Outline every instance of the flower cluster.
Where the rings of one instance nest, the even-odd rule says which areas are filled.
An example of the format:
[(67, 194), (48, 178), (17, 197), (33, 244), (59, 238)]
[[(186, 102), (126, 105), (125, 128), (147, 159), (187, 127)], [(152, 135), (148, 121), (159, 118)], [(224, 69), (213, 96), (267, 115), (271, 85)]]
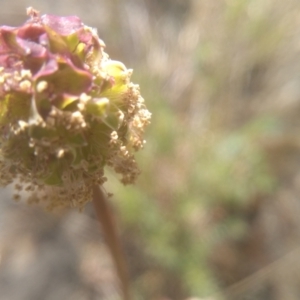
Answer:
[(151, 115), (147, 109), (140, 94), (139, 86), (130, 82), (131, 70), (126, 68), (121, 62), (110, 60), (104, 49), (104, 44), (99, 38), (95, 30), (84, 25), (79, 18), (73, 16), (63, 17), (51, 15), (40, 16), (34, 9), (28, 9), (30, 18), (25, 24), (19, 27), (0, 26), (0, 184), (4, 186), (16, 182), (16, 191), (28, 190), (35, 198), (47, 200), (50, 208), (62, 205), (82, 208), (86, 202), (90, 200), (93, 186), (103, 184), (105, 180), (104, 167), (108, 165), (121, 175), (121, 181), (125, 184), (134, 182), (139, 172), (133, 153), (143, 147), (144, 141), (142, 137)]

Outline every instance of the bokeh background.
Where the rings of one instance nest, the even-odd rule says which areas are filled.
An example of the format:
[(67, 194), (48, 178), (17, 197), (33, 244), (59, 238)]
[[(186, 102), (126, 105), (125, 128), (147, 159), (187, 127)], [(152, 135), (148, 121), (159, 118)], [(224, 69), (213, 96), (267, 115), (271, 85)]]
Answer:
[[(134, 69), (133, 81), (139, 83), (148, 107), (153, 114), (152, 123), (147, 132), (145, 149), (137, 155), (142, 173), (136, 185), (123, 187), (115, 176), (107, 170), (109, 178), (106, 189), (115, 195), (111, 198), (128, 264), (134, 299), (167, 300), (195, 299), (208, 300), (300, 300), (300, 50), (300, 2), (296, 0), (107, 0), (1, 0), (0, 24), (18, 26), (26, 20), (26, 7), (32, 6), (44, 13), (79, 16), (88, 25), (97, 28), (100, 36), (105, 42), (111, 58), (124, 62), (126, 66)], [(119, 286), (108, 251), (95, 218), (92, 207), (88, 205), (82, 214), (72, 210), (50, 214), (37, 207), (11, 201), (11, 191), (2, 189), (0, 205), (0, 300), (75, 300), (120, 299)]]

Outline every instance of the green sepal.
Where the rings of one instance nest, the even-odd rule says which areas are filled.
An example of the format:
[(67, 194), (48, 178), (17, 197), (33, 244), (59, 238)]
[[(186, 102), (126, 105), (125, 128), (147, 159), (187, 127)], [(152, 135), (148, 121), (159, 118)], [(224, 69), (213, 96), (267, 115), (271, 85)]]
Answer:
[(109, 107), (109, 100), (106, 98), (93, 98), (86, 103), (86, 112), (94, 116), (102, 118), (103, 117), (107, 115), (108, 105)]
[(44, 178), (43, 181), (45, 184), (53, 186), (61, 186), (63, 185), (63, 181), (61, 177), (61, 176), (63, 169), (59, 163), (55, 162), (50, 163), (49, 161), (49, 165), (50, 175)]
[(7, 94), (3, 97), (5, 98), (0, 99), (0, 124), (5, 124), (14, 122), (17, 120), (27, 120), (29, 115), (30, 105), (30, 101), (31, 99), (29, 94), (24, 93), (16, 91), (12, 93)]

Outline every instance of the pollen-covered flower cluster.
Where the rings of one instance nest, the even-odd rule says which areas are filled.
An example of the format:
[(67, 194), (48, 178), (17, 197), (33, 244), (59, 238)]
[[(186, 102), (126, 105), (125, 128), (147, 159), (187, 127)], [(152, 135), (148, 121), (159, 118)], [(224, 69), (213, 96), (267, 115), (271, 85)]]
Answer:
[(133, 153), (143, 147), (143, 133), (150, 120), (150, 115), (139, 92), (139, 86), (129, 82), (132, 71), (119, 62), (111, 60), (104, 51), (104, 44), (99, 38), (95, 30), (86, 26), (76, 16), (62, 17), (50, 15), (40, 16), (34, 9), (29, 9), (30, 19), (20, 27), (0, 26), (0, 184), (5, 186), (16, 181), (17, 196), (23, 190), (30, 191), (35, 198), (47, 200), (50, 208), (69, 205), (81, 208), (90, 200), (92, 188), (95, 184), (103, 184), (105, 180), (104, 167), (108, 165), (121, 175), (122, 183), (133, 183), (139, 172)]

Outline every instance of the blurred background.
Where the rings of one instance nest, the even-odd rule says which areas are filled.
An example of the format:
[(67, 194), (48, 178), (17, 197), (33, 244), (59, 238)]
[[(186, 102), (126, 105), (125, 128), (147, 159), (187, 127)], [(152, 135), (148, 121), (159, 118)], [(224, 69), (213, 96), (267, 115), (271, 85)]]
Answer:
[[(142, 172), (136, 185), (123, 187), (115, 176), (107, 169), (109, 180), (105, 188), (115, 195), (111, 198), (128, 264), (134, 299), (159, 300), (243, 300), (300, 300), (300, 25), (300, 2), (296, 0), (105, 0), (21, 0), (1, 1), (0, 23), (17, 27), (26, 20), (26, 7), (32, 6), (42, 13), (79, 16), (85, 24), (97, 28), (111, 58), (124, 62), (127, 67), (134, 69), (133, 82), (139, 83), (148, 107), (153, 114), (152, 123), (146, 134), (147, 146), (137, 156)], [(0, 212), (0, 300), (75, 300), (120, 299), (119, 286), (107, 248), (91, 206), (87, 206), (83, 214), (73, 210), (56, 213), (47, 213), (37, 206), (12, 202), (10, 189), (1, 191)]]

